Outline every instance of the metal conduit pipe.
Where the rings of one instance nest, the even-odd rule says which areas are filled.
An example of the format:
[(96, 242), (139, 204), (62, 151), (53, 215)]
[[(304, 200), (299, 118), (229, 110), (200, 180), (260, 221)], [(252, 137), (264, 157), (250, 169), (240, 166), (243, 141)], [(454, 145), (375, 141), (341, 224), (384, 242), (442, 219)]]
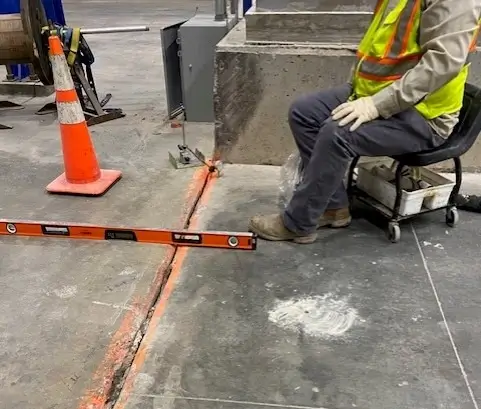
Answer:
[[(0, 65), (28, 64), (32, 65), (35, 73), (44, 85), (53, 85), (53, 78), (48, 53), (48, 46), (42, 33), (42, 28), (48, 26), (48, 22), (46, 16), (41, 0), (20, 0), (21, 13), (0, 15)], [(96, 28), (81, 29), (82, 34), (123, 33), (130, 32), (149, 31), (149, 28), (145, 26), (132, 26), (128, 27), (118, 27)]]
[(149, 27), (145, 26), (127, 26), (123, 27), (117, 27), (95, 28), (81, 28), (80, 32), (85, 35), (86, 34), (99, 34), (116, 33), (139, 32), (145, 31), (149, 31)]
[(227, 5), (226, 0), (215, 0), (215, 20), (217, 21), (221, 21), (226, 20), (227, 16)]

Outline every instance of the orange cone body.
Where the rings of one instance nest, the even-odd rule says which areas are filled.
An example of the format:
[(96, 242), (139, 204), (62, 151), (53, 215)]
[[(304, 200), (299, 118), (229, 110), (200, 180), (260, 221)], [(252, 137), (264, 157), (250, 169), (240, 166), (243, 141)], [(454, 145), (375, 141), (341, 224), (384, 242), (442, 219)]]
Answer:
[(122, 177), (121, 171), (100, 169), (85, 117), (69, 70), (60, 39), (56, 36), (49, 36), (50, 58), (54, 79), (58, 117), (60, 128), (62, 148), (65, 172), (47, 186), (47, 191), (51, 193), (98, 196), (103, 194)]

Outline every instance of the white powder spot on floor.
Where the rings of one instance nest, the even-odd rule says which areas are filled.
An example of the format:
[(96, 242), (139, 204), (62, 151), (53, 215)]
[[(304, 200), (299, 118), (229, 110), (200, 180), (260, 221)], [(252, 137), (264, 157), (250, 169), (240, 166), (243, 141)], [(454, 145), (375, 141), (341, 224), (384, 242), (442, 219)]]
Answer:
[(129, 267), (125, 267), (119, 274), (119, 276), (128, 276), (134, 274), (136, 272), (133, 268)]
[(152, 376), (148, 374), (144, 373), (140, 373), (136, 374), (136, 389), (141, 391), (141, 393), (148, 393), (148, 391), (151, 387), (155, 385), (155, 378)]
[(313, 386), (312, 391), (315, 393), (319, 393), (320, 390), (318, 389), (320, 388), (314, 387)]
[(441, 243), (437, 243), (434, 247), (441, 250), (444, 250), (444, 248), (442, 244)]
[(371, 264), (376, 265), (377, 263), (378, 262), (372, 261)]
[(403, 383), (398, 384), (399, 387), (407, 386), (410, 384), (406, 381), (401, 382)]
[(77, 293), (77, 287), (75, 286), (65, 286), (61, 288), (53, 290), (53, 293), (58, 297), (64, 299), (70, 298), (76, 295)]
[(291, 299), (283, 301), (278, 301), (272, 310), (268, 314), (270, 321), (284, 329), (297, 332), (300, 328), (307, 335), (323, 338), (336, 337), (343, 336), (352, 326), (358, 318), (358, 312), (349, 306), (346, 297), (338, 299), (330, 293), (326, 295)]
[(427, 241), (423, 241), (423, 245), (425, 246), (429, 246), (433, 244), (432, 243)]

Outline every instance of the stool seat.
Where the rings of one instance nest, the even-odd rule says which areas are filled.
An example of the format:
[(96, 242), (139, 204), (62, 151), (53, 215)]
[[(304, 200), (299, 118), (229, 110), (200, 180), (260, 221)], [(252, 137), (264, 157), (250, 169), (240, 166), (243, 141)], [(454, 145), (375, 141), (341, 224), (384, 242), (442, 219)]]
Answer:
[(415, 167), (427, 166), (447, 160), (462, 156), (465, 153), (471, 148), (481, 131), (481, 89), (471, 84), (466, 84), (462, 110), (461, 110), (458, 123), (449, 138), (441, 145), (435, 149), (391, 157), (406, 166)]

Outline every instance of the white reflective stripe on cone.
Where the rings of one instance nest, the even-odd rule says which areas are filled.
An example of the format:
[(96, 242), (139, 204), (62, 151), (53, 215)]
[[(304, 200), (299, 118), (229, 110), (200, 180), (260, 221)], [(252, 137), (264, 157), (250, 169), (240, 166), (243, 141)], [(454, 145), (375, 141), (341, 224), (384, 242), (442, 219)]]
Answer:
[(58, 118), (59, 122), (66, 125), (69, 124), (76, 124), (81, 123), (85, 121), (85, 117), (81, 106), (79, 102), (58, 102), (57, 104)]
[(74, 84), (64, 55), (50, 55), (50, 62), (51, 62), (55, 88), (57, 90), (70, 90), (74, 89)]

